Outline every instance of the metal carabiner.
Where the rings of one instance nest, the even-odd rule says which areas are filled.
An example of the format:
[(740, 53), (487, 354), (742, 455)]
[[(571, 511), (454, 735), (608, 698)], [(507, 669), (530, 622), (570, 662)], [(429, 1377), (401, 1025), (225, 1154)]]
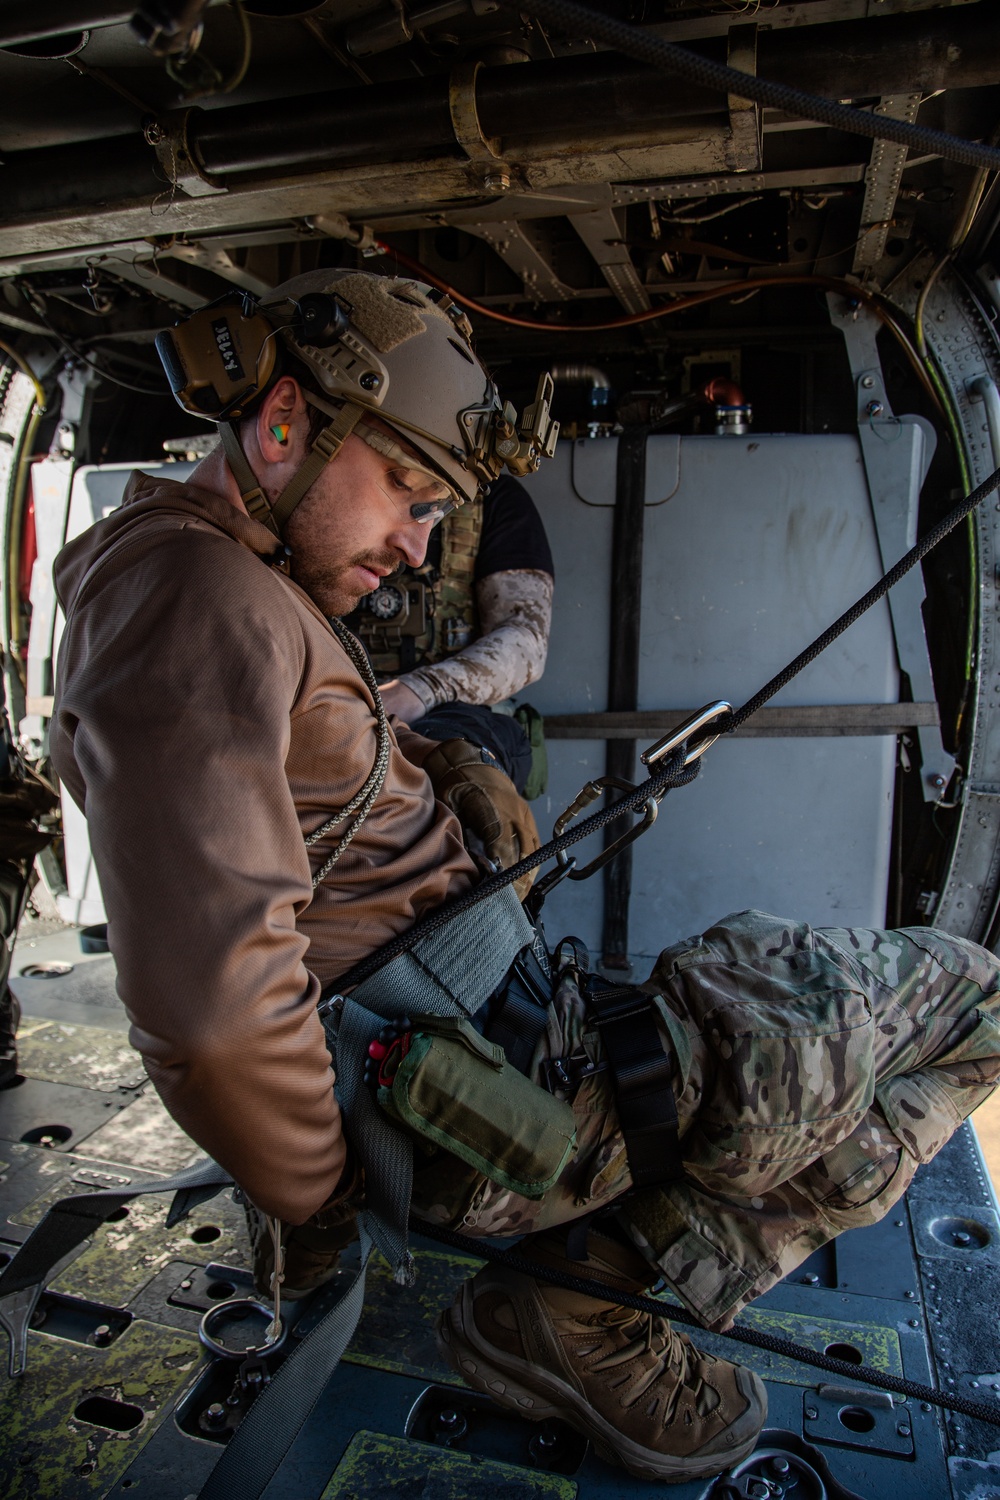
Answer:
[[(582, 868), (575, 869), (575, 859), (562, 850), (557, 855), (557, 870), (551, 873), (556, 877), (546, 886), (547, 890), (559, 880), (567, 877), (573, 880), (587, 879), (611, 860), (614, 856), (648, 829), (656, 820), (658, 804), (655, 798), (649, 797), (643, 805), (643, 820), (628, 830)], [(557, 838), (565, 832), (570, 822), (592, 803), (608, 788), (627, 792), (635, 790), (634, 783), (614, 776), (604, 776), (588, 782), (575, 799), (556, 820), (552, 835)]]
[[(732, 712), (732, 705), (724, 700), (716, 700), (696, 712), (675, 729), (640, 755), (643, 765), (652, 766), (707, 725)], [(722, 731), (705, 737), (688, 750), (683, 761), (684, 767), (694, 763), (716, 742)]]

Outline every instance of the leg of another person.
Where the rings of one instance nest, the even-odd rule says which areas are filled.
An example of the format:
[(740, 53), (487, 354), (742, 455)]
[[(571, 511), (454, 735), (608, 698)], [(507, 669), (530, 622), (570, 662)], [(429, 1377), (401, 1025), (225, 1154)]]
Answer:
[(725, 1328), (742, 1308), (838, 1233), (879, 1221), (906, 1190), (919, 1164), (933, 1157), (1000, 1079), (1000, 964), (992, 954), (965, 940), (922, 927), (894, 932), (854, 929), (813, 929), (756, 913), (743, 913), (662, 954), (650, 981), (688, 1037), (693, 1057), (678, 1107), (688, 1126), (684, 1139), (685, 1183), (634, 1195), (622, 1206), (621, 1219), (681, 1298), (711, 1327)]

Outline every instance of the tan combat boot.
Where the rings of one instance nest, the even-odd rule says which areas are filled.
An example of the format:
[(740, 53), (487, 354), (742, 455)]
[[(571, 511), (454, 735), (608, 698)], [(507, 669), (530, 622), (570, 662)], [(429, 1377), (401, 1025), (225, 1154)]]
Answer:
[[(674, 1332), (666, 1318), (644, 1314), (547, 1285), (500, 1267), (487, 1266), (461, 1288), (454, 1304), (438, 1320), (440, 1350), (468, 1384), (531, 1421), (559, 1417), (591, 1440), (598, 1454), (638, 1477), (673, 1482), (711, 1477), (751, 1453), (767, 1413), (765, 1386), (752, 1371), (698, 1351), (686, 1336)], [(618, 1288), (639, 1291), (655, 1278), (636, 1251), (592, 1231), (587, 1262), (569, 1261), (559, 1234), (539, 1235), (523, 1247), (526, 1254), (565, 1272), (604, 1281)]]

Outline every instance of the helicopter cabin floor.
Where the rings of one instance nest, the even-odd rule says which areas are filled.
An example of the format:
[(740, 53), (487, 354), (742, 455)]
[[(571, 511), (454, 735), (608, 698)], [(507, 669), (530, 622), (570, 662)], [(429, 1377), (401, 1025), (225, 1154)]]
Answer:
[[(253, 1372), (208, 1352), (198, 1340), (204, 1314), (250, 1292), (241, 1212), (226, 1193), (168, 1231), (163, 1200), (141, 1197), (119, 1212), (52, 1281), (32, 1321), (26, 1374), (16, 1381), (0, 1375), (0, 1492), (9, 1500), (183, 1500), (197, 1493), (254, 1395)], [(373, 1495), (449, 1500), (620, 1500), (658, 1489), (600, 1461), (581, 1437), (557, 1421), (531, 1425), (463, 1388), (435, 1351), (433, 1317), (478, 1262), (417, 1240), (418, 1283), (411, 1292), (396, 1287), (383, 1266), (370, 1279), (365, 1313), (352, 1345), (267, 1492), (268, 1500), (362, 1500)], [(878, 1226), (846, 1235), (817, 1254), (744, 1314), (743, 1322), (832, 1355), (1000, 1403), (1000, 1224), (995, 1197), (974, 1132), (966, 1126), (934, 1162), (921, 1170), (904, 1203)], [(4, 1263), (48, 1205), (63, 1195), (176, 1170), (198, 1153), (163, 1110), (128, 1043), (109, 955), (81, 955), (78, 931), (35, 920), (26, 924), (14, 949), (13, 986), (23, 1008), (19, 1085), (0, 1093), (0, 1264)], [(833, 1387), (821, 1371), (710, 1335), (698, 1335), (701, 1346), (752, 1365), (768, 1383), (769, 1420), (755, 1454), (737, 1468), (735, 1493), (770, 1500), (989, 1500), (1000, 1495), (1000, 1428), (860, 1387)], [(350, 1253), (337, 1279), (291, 1312), (288, 1346), (294, 1347), (354, 1278)], [(242, 1350), (261, 1331), (223, 1311), (216, 1315), (216, 1336)], [(672, 1486), (676, 1500), (704, 1500), (724, 1492), (711, 1481)], [(998, 1172), (1000, 1111), (986, 1108), (984, 1134)], [(21, 972), (33, 964), (72, 965), (72, 972), (46, 978)]]

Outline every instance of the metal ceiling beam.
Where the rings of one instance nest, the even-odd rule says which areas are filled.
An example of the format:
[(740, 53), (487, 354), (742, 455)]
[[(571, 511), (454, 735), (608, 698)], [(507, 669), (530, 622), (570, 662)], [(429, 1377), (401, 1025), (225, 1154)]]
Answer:
[(149, 245), (143, 248), (147, 258), (141, 268), (137, 259), (129, 260), (119, 256), (109, 257), (106, 265), (101, 258), (87, 257), (88, 261), (115, 278), (139, 287), (150, 296), (185, 308), (194, 309), (204, 306), (206, 299), (204, 293), (196, 291), (172, 277), (163, 267), (154, 264)]
[(0, 47), (20, 46), (80, 31), (91, 30), (129, 23), (135, 11), (135, 5), (112, 5), (106, 0), (52, 0), (39, 5), (38, 0), (7, 0), (0, 12)]
[(262, 296), (271, 289), (272, 283), (265, 279), (236, 264), (225, 249), (220, 246), (209, 246), (199, 242), (172, 244), (165, 253), (167, 257), (200, 267), (257, 296)]
[[(861, 214), (860, 237), (854, 256), (853, 271), (871, 274), (883, 256), (902, 179), (902, 173), (907, 155), (907, 147), (883, 140), (874, 140), (872, 147), (871, 160), (865, 176), (865, 196)], [(909, 121), (915, 121), (922, 96), (917, 92), (882, 96), (874, 112)]]
[(815, 188), (863, 181), (866, 169), (863, 162), (832, 167), (791, 169), (782, 171), (726, 175), (709, 178), (695, 178), (664, 180), (638, 184), (614, 184), (611, 189), (615, 204), (657, 200), (697, 198), (735, 193), (756, 193), (771, 189)]
[[(169, 141), (191, 153), (180, 181), (202, 174), (206, 185), (232, 188), (252, 175), (311, 169), (326, 172), (348, 166), (465, 157), (456, 139), (445, 76), (396, 81), (392, 89), (357, 88), (168, 116), (159, 124)], [(476, 111), (485, 137), (502, 142), (504, 160), (530, 178), (534, 162), (560, 154), (565, 160), (562, 182), (576, 178), (575, 162), (607, 149), (609, 138), (621, 147), (655, 149), (679, 140), (710, 139), (730, 122), (726, 98), (672, 79), (667, 87), (661, 74), (607, 52), (506, 67), (483, 67), (476, 80)], [(759, 35), (758, 74), (836, 98), (1000, 83), (1000, 34), (988, 4)], [(139, 137), (118, 137), (81, 145), (10, 154), (5, 170), (3, 211), (12, 219), (99, 200), (110, 203), (157, 191), (154, 151)]]
[(575, 291), (561, 280), (540, 246), (537, 231), (520, 224), (513, 218), (485, 223), (468, 223), (463, 226), (466, 231), (483, 240), (521, 280), (528, 299), (548, 302), (565, 301), (576, 295)]
[(623, 231), (612, 208), (606, 207), (589, 213), (569, 215), (569, 221), (595, 260), (605, 280), (626, 312), (634, 313), (648, 310), (652, 304), (632, 261), (628, 247), (623, 238)]

